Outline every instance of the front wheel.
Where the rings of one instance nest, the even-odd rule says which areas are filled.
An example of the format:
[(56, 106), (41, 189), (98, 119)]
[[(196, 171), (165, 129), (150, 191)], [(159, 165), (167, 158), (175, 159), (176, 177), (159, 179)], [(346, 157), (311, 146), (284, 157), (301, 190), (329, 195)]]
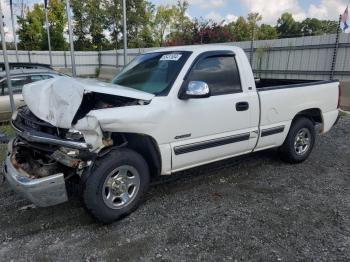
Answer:
[(306, 118), (298, 118), (293, 122), (287, 137), (284, 143), (281, 148), (282, 158), (286, 161), (293, 164), (300, 163), (304, 161), (308, 158), (312, 151), (315, 143), (316, 137), (316, 133), (314, 123), (310, 119)]
[(124, 148), (114, 151), (96, 163), (92, 172), (85, 182), (83, 193), (83, 197), (84, 203), (89, 212), (99, 221), (106, 224), (111, 223), (133, 212), (138, 206), (148, 188), (150, 176), (148, 166), (145, 160), (139, 154), (132, 150)]

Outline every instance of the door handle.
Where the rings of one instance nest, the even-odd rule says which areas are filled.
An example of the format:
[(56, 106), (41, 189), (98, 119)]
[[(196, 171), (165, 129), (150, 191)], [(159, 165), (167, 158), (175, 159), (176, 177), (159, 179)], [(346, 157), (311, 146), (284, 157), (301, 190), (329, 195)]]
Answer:
[(249, 110), (249, 103), (247, 102), (239, 102), (237, 103), (236, 104), (236, 110), (240, 112), (242, 111), (246, 111)]

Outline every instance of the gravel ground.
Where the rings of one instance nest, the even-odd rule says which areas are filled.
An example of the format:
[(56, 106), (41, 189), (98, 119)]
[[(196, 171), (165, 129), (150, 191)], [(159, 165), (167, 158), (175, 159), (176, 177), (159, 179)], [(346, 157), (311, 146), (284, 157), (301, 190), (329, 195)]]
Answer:
[(22, 200), (4, 185), (0, 189), (0, 260), (27, 260), (49, 261), (53, 260), (92, 261), (178, 261), (209, 260), (213, 261), (246, 260), (271, 260), (286, 261), (305, 260), (328, 261), (350, 261), (350, 117), (346, 117), (328, 134), (319, 138), (314, 152), (308, 161), (300, 165), (288, 165), (280, 161), (275, 151), (264, 152), (236, 159), (225, 161), (188, 171), (167, 181), (163, 181), (152, 187), (140, 209), (125, 219), (112, 225), (104, 226), (97, 224), (86, 214), (78, 201), (74, 201), (58, 206), (44, 209), (34, 208), (27, 202)]

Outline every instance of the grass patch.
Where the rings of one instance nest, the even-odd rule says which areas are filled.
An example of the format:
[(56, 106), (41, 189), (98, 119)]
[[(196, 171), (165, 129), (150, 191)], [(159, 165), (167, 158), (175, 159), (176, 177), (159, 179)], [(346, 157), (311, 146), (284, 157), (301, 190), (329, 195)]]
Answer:
[(2, 174), (2, 171), (3, 163), (6, 157), (7, 147), (7, 145), (5, 144), (0, 144), (0, 174)]
[(0, 124), (0, 133), (6, 135), (7, 137), (11, 137), (15, 136), (15, 132), (11, 126), (12, 125), (6, 124)]
[(349, 115), (350, 114), (344, 111), (340, 111), (340, 115), (341, 117), (345, 117)]

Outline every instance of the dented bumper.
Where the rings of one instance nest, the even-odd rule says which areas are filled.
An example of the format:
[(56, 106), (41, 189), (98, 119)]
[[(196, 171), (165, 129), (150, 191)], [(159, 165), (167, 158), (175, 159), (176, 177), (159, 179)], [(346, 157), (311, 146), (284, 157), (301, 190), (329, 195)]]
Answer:
[(4, 171), (5, 177), (10, 186), (17, 192), (25, 198), (32, 202), (34, 204), (39, 207), (46, 207), (56, 205), (67, 201), (68, 198), (65, 181), (63, 173), (55, 174), (48, 177), (42, 178), (33, 178), (23, 170), (19, 167), (16, 166), (13, 154), (13, 141), (10, 141), (8, 148), (8, 154), (5, 162)]

